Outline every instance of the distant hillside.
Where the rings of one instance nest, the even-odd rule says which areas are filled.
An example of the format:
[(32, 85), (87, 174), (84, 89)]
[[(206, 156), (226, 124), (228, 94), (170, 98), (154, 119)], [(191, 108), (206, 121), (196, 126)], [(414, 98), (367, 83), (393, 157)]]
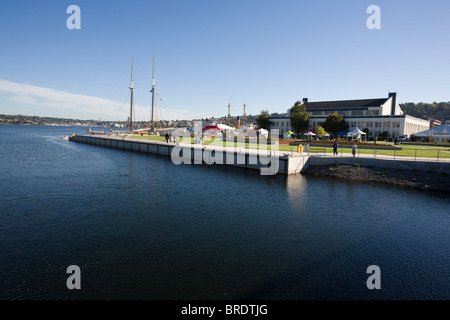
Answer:
[[(22, 115), (12, 115), (0, 114), (0, 124), (32, 125), (55, 125), (64, 126), (111, 127), (119, 126), (122, 127), (128, 127), (128, 121), (118, 121), (84, 120), (49, 117), (45, 117)], [(192, 124), (193, 120), (176, 120), (172, 121), (168, 120), (155, 120), (153, 125), (157, 128), (176, 127), (186, 127)], [(228, 118), (226, 116), (216, 119), (212, 118), (198, 119), (196, 120), (201, 120), (207, 123), (213, 120), (219, 123), (228, 123)], [(134, 121), (134, 127), (143, 128), (147, 128), (151, 126), (151, 121)], [(246, 125), (253, 125), (255, 121), (256, 116), (252, 115), (246, 115), (245, 121)], [(238, 116), (234, 116), (230, 118), (230, 125), (236, 126), (238, 122)]]
[(427, 119), (430, 118), (442, 121), (450, 120), (450, 101), (448, 102), (439, 102), (441, 103), (434, 102), (430, 104), (421, 102), (417, 104), (413, 103), (408, 103), (400, 104), (401, 108), (405, 114), (419, 118)]

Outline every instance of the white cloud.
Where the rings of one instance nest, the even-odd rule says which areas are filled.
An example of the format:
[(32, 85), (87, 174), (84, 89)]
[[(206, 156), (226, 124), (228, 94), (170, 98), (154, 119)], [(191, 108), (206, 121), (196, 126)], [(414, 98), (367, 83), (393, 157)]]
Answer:
[[(113, 120), (119, 113), (123, 114), (122, 110), (128, 110), (130, 105), (103, 98), (71, 93), (54, 89), (41, 87), (28, 84), (22, 84), (0, 79), (0, 96), (4, 99), (28, 105), (39, 106), (61, 109), (68, 111), (75, 111), (81, 113), (93, 115), (101, 115), (104, 119), (108, 118)], [(171, 110), (160, 108), (159, 112), (165, 120), (169, 120), (180, 119), (187, 115), (187, 111), (183, 110)], [(135, 108), (135, 115), (138, 120), (142, 119), (145, 120), (149, 119), (149, 112), (148, 107), (136, 105)]]

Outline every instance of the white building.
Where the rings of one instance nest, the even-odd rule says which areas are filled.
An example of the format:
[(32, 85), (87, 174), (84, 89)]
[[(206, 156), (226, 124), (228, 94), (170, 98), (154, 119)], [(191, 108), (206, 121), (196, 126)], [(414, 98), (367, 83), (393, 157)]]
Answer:
[[(390, 138), (396, 138), (402, 135), (410, 135), (430, 128), (430, 121), (417, 118), (403, 114), (398, 102), (397, 93), (389, 93), (388, 98), (353, 100), (312, 102), (307, 98), (303, 99), (303, 103), (310, 114), (309, 121), (309, 129), (317, 129), (318, 126), (322, 126), (328, 115), (336, 113), (342, 116), (345, 121), (349, 124), (349, 131), (359, 127), (360, 130), (369, 129), (369, 137), (377, 137), (383, 132), (388, 132)], [(281, 134), (288, 130), (293, 130), (290, 121), (289, 109), (285, 115), (276, 117), (269, 118), (270, 129), (279, 129)]]

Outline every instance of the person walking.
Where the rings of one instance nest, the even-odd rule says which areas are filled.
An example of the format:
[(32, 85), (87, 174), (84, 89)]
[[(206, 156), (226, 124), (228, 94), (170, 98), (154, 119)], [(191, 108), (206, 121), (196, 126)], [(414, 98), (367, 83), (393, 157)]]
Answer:
[(170, 142), (169, 141), (169, 133), (166, 132), (165, 137), (166, 143)]
[(339, 145), (338, 144), (337, 140), (335, 140), (335, 142), (333, 144), (333, 155), (338, 155), (338, 151), (337, 150)]
[(357, 142), (355, 142), (352, 147), (352, 153), (354, 158), (356, 154), (356, 150), (358, 147), (356, 143)]

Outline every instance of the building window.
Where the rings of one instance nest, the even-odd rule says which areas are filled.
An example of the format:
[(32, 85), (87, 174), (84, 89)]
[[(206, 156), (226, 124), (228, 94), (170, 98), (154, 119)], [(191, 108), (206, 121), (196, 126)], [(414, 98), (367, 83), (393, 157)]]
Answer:
[(379, 115), (379, 110), (368, 110), (367, 113), (367, 115), (373, 116), (375, 115)]
[(313, 110), (312, 115), (321, 115), (324, 113), (321, 111), (314, 111)]
[(352, 113), (353, 116), (359, 116), (363, 115), (363, 110), (353, 110)]
[(365, 122), (359, 122), (358, 125), (359, 128), (364, 128), (365, 126)]
[(348, 111), (338, 111), (337, 113), (342, 116), (348, 116)]
[(384, 122), (383, 125), (384, 128), (390, 128), (390, 122)]

